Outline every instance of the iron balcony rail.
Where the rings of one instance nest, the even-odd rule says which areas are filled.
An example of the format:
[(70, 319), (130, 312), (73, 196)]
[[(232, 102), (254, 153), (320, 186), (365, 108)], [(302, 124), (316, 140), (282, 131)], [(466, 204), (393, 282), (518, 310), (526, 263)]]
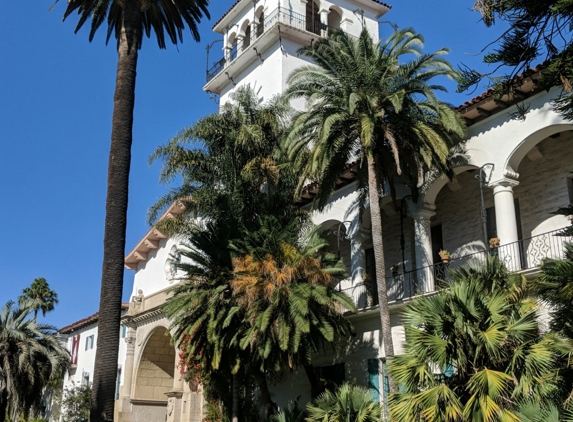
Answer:
[[(441, 262), (425, 267), (386, 277), (388, 293), (388, 300), (392, 302), (406, 299), (437, 290), (451, 278), (448, 270), (458, 268), (470, 262), (485, 262), (488, 256), (495, 255), (501, 260), (510, 272), (518, 272), (538, 268), (546, 258), (555, 259), (564, 259), (564, 242), (573, 242), (573, 236), (559, 236), (563, 229), (559, 229), (527, 238), (486, 251), (484, 250), (468, 254), (452, 257), (447, 263)], [(360, 283), (355, 286), (342, 290), (353, 299), (359, 309), (370, 307), (378, 304), (378, 297), (375, 283)]]
[(306, 16), (281, 7), (279, 6), (265, 18), (263, 22), (258, 22), (250, 24), (248, 29), (243, 37), (236, 42), (232, 47), (227, 49), (225, 55), (219, 60), (213, 63), (212, 67), (207, 70), (206, 75), (206, 82), (208, 83), (224, 69), (226, 65), (232, 62), (258, 38), (262, 35), (276, 23), (281, 23), (300, 30), (304, 30), (320, 36), (325, 36), (330, 28), (325, 24), (321, 23), (319, 17), (307, 20)]

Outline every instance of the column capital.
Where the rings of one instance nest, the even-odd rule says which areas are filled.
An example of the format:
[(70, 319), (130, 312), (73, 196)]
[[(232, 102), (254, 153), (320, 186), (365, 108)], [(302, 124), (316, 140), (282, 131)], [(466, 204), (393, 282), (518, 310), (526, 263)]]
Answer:
[(319, 10), (319, 14), (324, 15), (328, 15), (330, 12), (330, 10), (323, 7)]
[(349, 234), (351, 241), (361, 242), (369, 238), (371, 234), (370, 230), (363, 227), (360, 227), (356, 229), (352, 231), (353, 232)]
[(434, 205), (428, 204), (426, 203), (422, 205), (422, 206), (412, 210), (409, 215), (416, 220), (423, 219), (429, 219), (435, 215), (436, 206)]
[(514, 170), (506, 169), (503, 173), (503, 177), (495, 181), (489, 182), (488, 187), (495, 188), (499, 186), (508, 187), (513, 187), (519, 185), (519, 173), (512, 171)]
[(489, 183), (488, 187), (492, 188), (494, 191), (494, 193), (500, 191), (512, 191), (514, 187), (519, 185), (519, 182), (516, 180), (508, 178), (503, 178)]

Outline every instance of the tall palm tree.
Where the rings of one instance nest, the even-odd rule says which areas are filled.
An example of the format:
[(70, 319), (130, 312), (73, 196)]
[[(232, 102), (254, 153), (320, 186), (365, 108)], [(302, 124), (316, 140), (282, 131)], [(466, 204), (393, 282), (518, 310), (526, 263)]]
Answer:
[(65, 348), (58, 343), (55, 327), (38, 323), (36, 318), (28, 318), (33, 309), (27, 306), (17, 307), (10, 301), (0, 310), (0, 421), (11, 420), (16, 422), (22, 413), (26, 419), (30, 412), (37, 413), (40, 407), (43, 389), (49, 382), (63, 377), (69, 363), (69, 355)]
[(101, 291), (98, 330), (99, 346), (96, 352), (94, 375), (92, 409), (90, 413), (90, 421), (111, 420), (113, 415), (119, 341), (117, 334), (120, 324), (121, 303), (123, 282), (126, 222), (131, 151), (137, 58), (144, 34), (148, 37), (154, 32), (160, 48), (166, 48), (166, 35), (173, 44), (183, 41), (183, 32), (187, 26), (193, 38), (198, 42), (199, 36), (197, 25), (204, 15), (209, 17), (207, 9), (210, 0), (68, 0), (64, 20), (76, 11), (79, 16), (76, 32), (91, 18), (89, 37), (90, 42), (102, 24), (107, 20), (107, 42), (114, 35), (117, 41), (118, 60), (112, 124), (111, 145), (109, 159)]
[[(198, 267), (180, 267), (186, 279), (180, 290), (175, 289), (173, 297), (165, 308), (166, 313), (174, 318), (174, 326), (182, 329), (175, 334), (176, 341), (186, 343), (186, 354), (192, 359), (200, 355), (203, 364), (208, 363), (201, 371), (210, 375), (212, 381), (226, 376), (225, 387), (229, 386), (228, 380), (232, 375), (233, 396), (238, 395), (239, 371), (245, 372), (250, 364), (247, 353), (236, 349), (238, 336), (241, 332), (242, 313), (233, 314), (231, 321), (240, 321), (223, 327), (224, 316), (235, 304), (231, 299), (228, 275), (232, 273), (232, 265), (227, 247), (230, 240), (238, 238), (239, 232), (232, 229), (256, 226), (260, 215), (270, 214), (280, 216), (282, 222), (299, 212), (292, 202), (292, 190), (296, 180), (287, 168), (282, 167), (284, 157), (279, 148), (289, 108), (287, 103), (278, 98), (262, 104), (251, 87), (239, 87), (219, 112), (202, 118), (192, 126), (183, 130), (166, 145), (157, 148), (149, 161), (163, 160), (160, 181), (169, 183), (176, 177), (181, 176), (183, 184), (169, 192), (150, 209), (149, 218), (153, 224), (164, 208), (179, 200), (185, 204), (185, 213), (176, 218), (161, 220), (157, 225), (162, 231), (183, 239), (182, 256), (193, 256)], [(209, 222), (205, 228), (189, 224), (189, 218), (199, 216)], [(232, 400), (232, 415), (236, 418), (238, 400)], [(190, 303), (201, 303), (193, 312), (186, 310)], [(219, 269), (226, 265), (226, 277)], [(192, 326), (197, 327), (189, 333), (185, 332)]]
[(57, 293), (49, 288), (49, 285), (45, 278), (36, 278), (29, 287), (23, 289), (22, 294), (18, 299), (20, 305), (22, 305), (26, 302), (30, 302), (28, 306), (34, 310), (34, 317), (37, 317), (37, 312), (41, 309), (43, 315), (45, 318), (46, 313), (53, 310), (56, 303), (58, 303)]
[[(430, 83), (437, 76), (455, 77), (456, 73), (448, 62), (441, 57), (448, 50), (442, 49), (432, 54), (422, 54), (423, 37), (409, 29), (396, 31), (385, 41), (375, 43), (365, 28), (357, 39), (338, 31), (308, 47), (301, 48), (300, 53), (317, 63), (294, 70), (288, 81), (290, 85), (286, 93), (288, 99), (303, 98), (307, 103), (307, 110), (297, 115), (286, 142), (291, 157), (302, 173), (298, 189), (309, 180), (319, 181), (318, 207), (324, 207), (347, 163), (357, 161), (361, 209), (368, 197), (371, 217), (376, 279), (380, 304), (380, 315), (385, 354), (389, 361), (394, 355), (386, 282), (380, 197), (388, 187), (394, 199), (396, 181), (401, 180), (410, 186), (416, 199), (418, 187), (422, 184), (425, 172), (430, 169), (452, 175), (447, 159), (450, 146), (464, 136), (465, 130), (461, 117), (446, 104), (437, 99), (433, 91), (446, 89)], [(414, 60), (404, 62), (406, 54), (416, 56)], [(391, 380), (390, 385), (392, 392), (397, 388)]]
[(544, 406), (553, 403), (561, 404), (570, 392), (561, 390), (567, 377), (562, 370), (570, 365), (569, 357), (573, 349), (571, 343), (554, 334), (541, 335), (538, 321), (536, 300), (529, 295), (525, 278), (517, 275), (509, 275), (497, 258), (490, 258), (486, 265), (474, 263), (451, 272), (451, 279), (437, 295), (415, 298), (402, 313), (406, 337), (403, 355), (394, 358), (388, 368), (401, 387), (401, 391), (390, 395), (390, 418), (396, 422), (417, 420), (438, 421), (519, 421), (518, 411), (526, 411), (525, 401), (531, 400)]

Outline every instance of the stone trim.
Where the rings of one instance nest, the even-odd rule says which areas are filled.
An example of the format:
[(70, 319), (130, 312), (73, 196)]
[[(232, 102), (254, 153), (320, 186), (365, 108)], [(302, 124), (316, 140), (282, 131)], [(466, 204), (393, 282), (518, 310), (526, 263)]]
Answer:
[(167, 407), (168, 401), (166, 400), (159, 400), (139, 399), (130, 399), (130, 403), (134, 405), (158, 406)]

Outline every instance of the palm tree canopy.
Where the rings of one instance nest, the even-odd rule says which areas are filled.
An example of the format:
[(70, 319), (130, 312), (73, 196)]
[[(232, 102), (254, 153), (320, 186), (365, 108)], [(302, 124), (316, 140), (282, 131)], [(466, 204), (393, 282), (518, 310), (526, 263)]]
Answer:
[[(141, 14), (140, 28), (139, 33), (141, 37), (144, 32), (148, 38), (152, 32), (156, 35), (159, 48), (166, 48), (165, 33), (173, 44), (183, 41), (183, 31), (188, 27), (195, 41), (200, 41), (200, 36), (197, 26), (203, 16), (210, 18), (207, 8), (210, 0), (77, 0), (69, 0), (64, 16), (64, 20), (75, 11), (80, 16), (75, 31), (79, 31), (91, 16), (91, 22), (89, 40), (92, 41), (99, 27), (107, 20), (108, 27), (106, 41), (108, 43), (112, 33), (119, 41), (124, 15), (124, 9), (128, 4), (138, 9)], [(129, 41), (135, 41), (137, 46), (141, 48), (141, 39)]]
[[(380, 179), (380, 189), (388, 182), (393, 194), (395, 180), (401, 175), (415, 191), (422, 184), (424, 171), (430, 169), (452, 175), (447, 159), (450, 147), (465, 135), (465, 127), (460, 116), (436, 97), (434, 91), (445, 91), (444, 87), (430, 82), (441, 75), (453, 79), (457, 74), (443, 56), (449, 50), (443, 49), (431, 54), (422, 54), (423, 37), (409, 29), (398, 30), (386, 40), (375, 43), (365, 28), (358, 39), (338, 30), (325, 39), (321, 39), (309, 47), (303, 47), (299, 53), (312, 59), (317, 65), (302, 66), (292, 73), (288, 81), (287, 99), (304, 98), (307, 102), (307, 110), (295, 116), (293, 127), (288, 136), (286, 143), (290, 156), (303, 172), (301, 182), (320, 179), (319, 206), (325, 204), (346, 164), (358, 160), (359, 176), (364, 178), (366, 170), (366, 157), (375, 156)], [(416, 58), (410, 61), (404, 61), (404, 56)]]
[(530, 399), (543, 403), (559, 403), (567, 397), (568, 392), (563, 391), (564, 375), (562, 369), (570, 366), (569, 357), (573, 350), (571, 342), (553, 334), (541, 335), (537, 318), (537, 303), (528, 293), (525, 279), (519, 275), (511, 276), (496, 258), (491, 258), (485, 265), (475, 264), (451, 271), (451, 280), (444, 289), (435, 295), (415, 299), (404, 311), (403, 316), (406, 338), (403, 355), (396, 357), (389, 365), (390, 372), (402, 389), (390, 397), (390, 416), (397, 422), (423, 419), (429, 421), (518, 421), (519, 403)]
[(0, 416), (3, 421), (5, 413), (9, 408), (9, 420), (17, 420), (22, 412), (26, 418), (30, 411), (37, 412), (41, 403), (43, 389), (49, 382), (63, 377), (69, 363), (69, 355), (66, 349), (57, 340), (55, 327), (38, 323), (35, 318), (28, 318), (33, 309), (27, 306), (17, 307), (10, 301), (0, 310)]
[(336, 422), (340, 421), (351, 422), (376, 422), (381, 420), (381, 410), (379, 402), (374, 400), (370, 391), (365, 388), (345, 383), (333, 392), (328, 390), (315, 399), (307, 405), (307, 410), (309, 415), (306, 419), (307, 422)]
[(236, 255), (233, 261), (234, 276), (230, 283), (238, 306), (244, 308), (245, 316), (251, 326), (241, 338), (241, 347), (249, 350), (265, 364), (265, 369), (279, 372), (286, 366), (293, 370), (299, 364), (310, 364), (312, 355), (320, 351), (323, 344), (334, 342), (336, 338), (345, 337), (354, 333), (352, 325), (344, 315), (345, 310), (356, 311), (355, 305), (347, 295), (334, 289), (335, 277), (344, 273), (344, 268), (340, 259), (331, 253), (325, 252), (328, 242), (312, 227), (301, 232), (300, 220), (295, 219), (283, 227), (277, 218), (269, 216), (261, 219), (259, 228), (253, 231), (245, 230), (242, 237), (232, 244)]
[(20, 306), (29, 301), (29, 306), (36, 312), (41, 309), (43, 316), (48, 312), (53, 310), (55, 305), (59, 303), (56, 292), (50, 289), (48, 284), (45, 278), (35, 278), (30, 287), (23, 289), (22, 294), (18, 299)]
[(188, 227), (187, 218), (191, 215), (206, 216), (214, 221), (232, 227), (247, 225), (256, 226), (259, 216), (268, 214), (283, 215), (282, 221), (287, 221), (299, 211), (292, 203), (292, 194), (296, 179), (292, 170), (284, 165), (286, 159), (280, 148), (280, 144), (290, 110), (288, 103), (276, 97), (263, 104), (250, 86), (238, 88), (231, 96), (231, 101), (225, 104), (220, 111), (200, 119), (193, 125), (183, 130), (166, 145), (158, 147), (150, 158), (150, 163), (161, 160), (163, 164), (159, 179), (162, 183), (169, 184), (179, 176), (182, 180), (181, 186), (174, 188), (150, 208), (148, 215), (151, 223), (155, 223), (162, 212), (175, 201), (181, 201), (185, 206), (185, 213), (179, 218), (162, 220), (158, 227), (171, 235)]

